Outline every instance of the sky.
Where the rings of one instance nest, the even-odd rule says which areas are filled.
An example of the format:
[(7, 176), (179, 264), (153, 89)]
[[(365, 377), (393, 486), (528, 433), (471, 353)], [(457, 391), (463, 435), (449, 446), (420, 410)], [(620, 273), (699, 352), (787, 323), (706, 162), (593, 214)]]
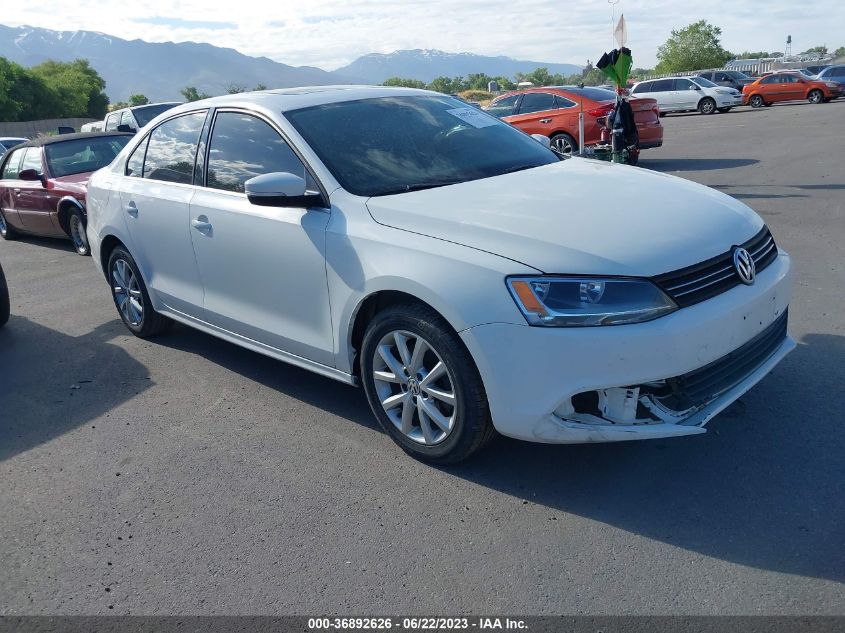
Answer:
[(294, 0), (239, 4), (230, 0), (135, 0), (107, 5), (100, 0), (8, 0), (3, 6), (0, 22), (10, 26), (28, 25), (58, 30), (94, 30), (129, 40), (206, 42), (296, 66), (308, 65), (334, 71), (366, 53), (387, 53), (400, 49), (424, 48), (489, 55), (503, 55), (523, 60), (583, 64), (614, 46), (612, 38), (612, 12), (625, 14), (635, 67), (654, 67), (657, 48), (673, 31), (703, 18), (722, 28), (722, 45), (730, 51), (755, 50), (784, 51), (787, 35), (793, 35), (793, 53), (824, 43), (832, 50), (845, 45), (845, 1), (821, 0), (806, 4), (785, 0), (711, 0), (700, 2), (618, 0), (614, 6), (607, 0), (566, 1), (526, 0)]

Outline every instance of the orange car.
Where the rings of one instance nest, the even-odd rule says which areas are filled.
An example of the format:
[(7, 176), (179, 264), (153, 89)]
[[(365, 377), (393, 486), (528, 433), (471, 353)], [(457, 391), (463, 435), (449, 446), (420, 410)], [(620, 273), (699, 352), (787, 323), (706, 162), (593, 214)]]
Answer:
[[(566, 86), (557, 87), (533, 88), (505, 94), (493, 100), (486, 111), (530, 134), (540, 134), (550, 137), (553, 147), (563, 153), (570, 153), (578, 147), (578, 117), (583, 105), (585, 146), (600, 143), (601, 131), (607, 116), (614, 109), (616, 94), (606, 88)], [(663, 141), (663, 127), (660, 121), (657, 100), (650, 98), (636, 98), (630, 100), (639, 137), (639, 150), (661, 146)], [(639, 155), (638, 151), (629, 156), (629, 163), (636, 164)]]
[(843, 92), (842, 86), (836, 82), (808, 79), (799, 73), (787, 72), (777, 72), (761, 77), (750, 84), (743, 86), (743, 104), (756, 108), (768, 106), (781, 101), (807, 100), (811, 103), (823, 103), (842, 96)]

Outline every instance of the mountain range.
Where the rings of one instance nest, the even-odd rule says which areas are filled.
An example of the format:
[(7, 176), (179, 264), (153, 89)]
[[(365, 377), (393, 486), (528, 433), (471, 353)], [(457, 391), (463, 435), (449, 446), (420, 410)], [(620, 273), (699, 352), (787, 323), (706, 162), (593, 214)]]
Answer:
[(274, 61), (266, 57), (251, 57), (234, 50), (205, 43), (181, 42), (152, 43), (141, 40), (127, 40), (95, 31), (57, 31), (27, 26), (11, 27), (0, 25), (0, 56), (27, 67), (49, 60), (70, 61), (79, 58), (87, 59), (106, 82), (106, 91), (113, 102), (126, 100), (131, 94), (142, 93), (153, 101), (181, 100), (180, 90), (186, 86), (195, 86), (201, 93), (222, 94), (232, 84), (250, 88), (262, 84), (272, 88), (300, 86), (360, 83), (379, 84), (389, 77), (396, 76), (429, 81), (438, 76), (454, 76), (475, 73), (511, 77), (518, 72), (529, 72), (544, 65), (550, 72), (568, 75), (581, 70), (580, 66), (515, 60), (507, 57), (490, 57), (466, 53), (451, 53), (435, 50), (407, 50), (386, 54), (366, 54), (335, 72), (308, 66), (293, 66)]
[(540, 67), (546, 67), (552, 75), (558, 73), (566, 76), (581, 72), (583, 67), (578, 65), (516, 60), (512, 58), (501, 56), (485, 56), (469, 53), (450, 53), (438, 50), (422, 49), (396, 51), (388, 54), (368, 54), (335, 71), (344, 75), (363, 78), (368, 83), (381, 83), (386, 79), (392, 77), (412, 78), (428, 82), (439, 76), (466, 76), (472, 73), (484, 73), (491, 76), (501, 76), (512, 78), (517, 72), (528, 73)]

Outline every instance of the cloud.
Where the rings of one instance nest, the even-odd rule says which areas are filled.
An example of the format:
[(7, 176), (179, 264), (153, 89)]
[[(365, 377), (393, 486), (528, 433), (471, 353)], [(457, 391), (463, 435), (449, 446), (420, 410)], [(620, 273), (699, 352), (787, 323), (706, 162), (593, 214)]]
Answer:
[[(291, 65), (311, 65), (333, 70), (366, 53), (415, 48), (435, 48), (447, 51), (499, 55), (534, 61), (583, 64), (613, 46), (610, 4), (605, 0), (523, 0), (517, 3), (510, 0), (317, 0), (278, 0), (259, 11), (239, 11), (230, 0), (184, 0), (178, 4), (178, 18), (134, 18), (117, 11), (104, 11), (100, 0), (32, 0), (3, 7), (2, 22), (11, 25), (29, 24), (49, 28), (96, 30), (127, 39), (141, 38), (150, 41), (199, 41), (236, 49), (248, 55), (263, 56)], [(817, 0), (811, 7), (785, 0), (712, 0), (694, 5), (667, 0), (625, 0), (616, 5), (616, 14), (625, 13), (635, 66), (653, 66), (657, 48), (676, 29), (703, 18), (723, 29), (723, 45), (730, 50), (783, 50), (787, 35), (792, 35), (796, 52), (822, 43), (834, 48), (845, 44), (841, 26), (845, 21), (845, 4), (838, 0)], [(133, 0), (131, 15), (173, 15), (173, 3), (160, 0)]]
[(177, 18), (157, 17), (148, 17), (146, 18), (131, 18), (135, 22), (174, 28), (195, 29), (235, 29), (239, 26), (232, 22), (200, 21), (202, 20), (186, 20)]

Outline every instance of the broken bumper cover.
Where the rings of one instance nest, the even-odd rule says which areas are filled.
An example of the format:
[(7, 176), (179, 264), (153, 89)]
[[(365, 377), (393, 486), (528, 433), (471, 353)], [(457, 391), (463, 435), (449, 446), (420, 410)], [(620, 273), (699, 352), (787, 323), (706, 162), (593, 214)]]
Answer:
[[(796, 346), (785, 330), (790, 293), (790, 257), (783, 252), (758, 277), (754, 286), (739, 286), (703, 302), (654, 321), (632, 325), (585, 328), (542, 328), (508, 324), (490, 324), (469, 328), (460, 334), (476, 361), (486, 388), (494, 426), (503, 434), (520, 439), (550, 443), (604, 442), (659, 438), (704, 433), (704, 425), (762, 379)], [(578, 414), (573, 407), (573, 397), (584, 392), (640, 387), (638, 412), (649, 408), (649, 419), (638, 418), (631, 423), (615, 423), (599, 416)], [(664, 397), (654, 397), (655, 384), (660, 385)]]

